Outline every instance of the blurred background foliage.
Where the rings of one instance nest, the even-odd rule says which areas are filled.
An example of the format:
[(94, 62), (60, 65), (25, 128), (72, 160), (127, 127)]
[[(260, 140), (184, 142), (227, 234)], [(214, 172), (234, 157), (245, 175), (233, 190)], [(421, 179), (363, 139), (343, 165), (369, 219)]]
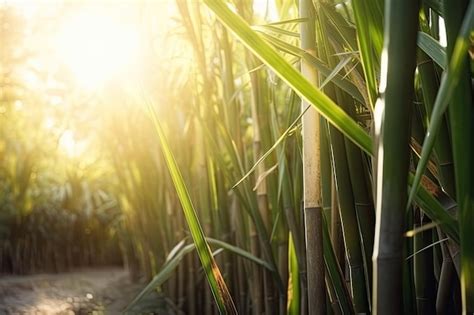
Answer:
[(1, 219), (0, 224), (1, 245), (0, 264), (1, 272), (28, 273), (47, 271), (64, 271), (75, 267), (101, 264), (120, 263), (121, 259), (117, 233), (121, 220), (121, 211), (111, 187), (114, 183), (113, 171), (93, 131), (100, 128), (97, 113), (92, 110), (92, 105), (97, 103), (97, 96), (79, 89), (64, 64), (51, 56), (52, 30), (58, 27), (60, 12), (66, 12), (72, 8), (48, 5), (41, 6), (24, 3), (22, 8), (7, 4), (1, 6), (1, 29), (2, 47), (1, 51), (0, 136)]

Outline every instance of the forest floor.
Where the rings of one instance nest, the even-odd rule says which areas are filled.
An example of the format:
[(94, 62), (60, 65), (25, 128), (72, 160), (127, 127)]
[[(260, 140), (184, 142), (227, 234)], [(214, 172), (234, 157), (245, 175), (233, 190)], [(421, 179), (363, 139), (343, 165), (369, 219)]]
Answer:
[(48, 314), (77, 314), (120, 314), (124, 308), (140, 291), (145, 286), (141, 284), (134, 284), (130, 282), (128, 274), (125, 270), (114, 267), (86, 269), (67, 273), (53, 274), (44, 274), (21, 276), (0, 276), (0, 315), (7, 314)]

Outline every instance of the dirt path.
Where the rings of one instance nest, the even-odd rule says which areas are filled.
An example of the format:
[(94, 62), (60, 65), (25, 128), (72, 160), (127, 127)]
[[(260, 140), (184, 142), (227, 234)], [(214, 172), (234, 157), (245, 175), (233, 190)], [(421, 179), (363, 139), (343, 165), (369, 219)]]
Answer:
[(129, 283), (127, 271), (117, 268), (102, 268), (100, 269), (88, 269), (68, 273), (54, 274), (43, 274), (28, 276), (0, 276), (0, 315), (7, 314), (33, 314), (38, 315), (49, 314), (120, 314), (123, 309), (140, 290), (144, 285)]

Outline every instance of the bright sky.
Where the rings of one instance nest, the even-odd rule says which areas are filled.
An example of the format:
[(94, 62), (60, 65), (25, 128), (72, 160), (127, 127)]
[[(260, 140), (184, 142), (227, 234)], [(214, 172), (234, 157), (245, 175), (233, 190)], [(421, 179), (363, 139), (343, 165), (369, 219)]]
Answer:
[(133, 65), (139, 57), (141, 46), (141, 34), (136, 25), (121, 22), (118, 17), (105, 14), (99, 10), (80, 10), (64, 23), (56, 37), (55, 49), (59, 59), (72, 71), (78, 82), (82, 87), (90, 89), (97, 87)]

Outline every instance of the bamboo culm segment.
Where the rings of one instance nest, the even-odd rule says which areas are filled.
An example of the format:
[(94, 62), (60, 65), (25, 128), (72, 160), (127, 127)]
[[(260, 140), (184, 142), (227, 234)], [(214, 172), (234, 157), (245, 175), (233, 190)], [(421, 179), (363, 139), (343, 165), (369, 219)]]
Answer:
[[(302, 119), (303, 147), (303, 192), (305, 237), (306, 245), (308, 308), (308, 314), (321, 314), (325, 312), (326, 308), (326, 294), (324, 270), (323, 244), (322, 235), (322, 212), (320, 142), (320, 123), (318, 113), (311, 107), (305, 114)], [(301, 48), (314, 55), (316, 49), (315, 45), (316, 41), (315, 32), (315, 9), (312, 0), (300, 0), (300, 18), (304, 18), (309, 19), (301, 24), (300, 36), (301, 42)], [(301, 66), (301, 71), (304, 77), (315, 86), (318, 84), (318, 76), (315, 68), (311, 67), (306, 61), (302, 61)], [(309, 104), (306, 100), (302, 100), (301, 109), (303, 111), (307, 108)]]
[(380, 96), (375, 106), (374, 114), (376, 143), (375, 172), (376, 194), (376, 221), (375, 240), (373, 258), (373, 287), (372, 310), (374, 314), (403, 314), (403, 280), (402, 268), (404, 219), (407, 196), (406, 184), (408, 179), (410, 127), (410, 116), (413, 99), (413, 80), (415, 67), (416, 45), (419, 2), (410, 0), (394, 1), (387, 0), (385, 4), (384, 46), (382, 54), (381, 73), (381, 80), (379, 90)]

